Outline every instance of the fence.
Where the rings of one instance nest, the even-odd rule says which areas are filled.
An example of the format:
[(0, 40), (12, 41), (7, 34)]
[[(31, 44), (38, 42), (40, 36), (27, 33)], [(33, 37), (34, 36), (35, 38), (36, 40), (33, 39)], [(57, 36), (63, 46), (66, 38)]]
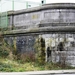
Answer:
[(15, 10), (13, 11), (17, 10), (20, 10), (29, 8), (39, 6), (42, 4), (38, 2), (27, 1), (21, 0), (20, 1), (16, 0), (1, 0), (0, 3), (0, 28), (8, 28), (9, 25), (8, 24), (9, 15), (8, 17), (8, 11), (10, 11)]

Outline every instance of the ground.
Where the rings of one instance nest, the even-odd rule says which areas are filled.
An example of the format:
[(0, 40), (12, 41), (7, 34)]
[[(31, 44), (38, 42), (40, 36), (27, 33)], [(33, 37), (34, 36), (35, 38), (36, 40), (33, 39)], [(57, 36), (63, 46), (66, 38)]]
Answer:
[(36, 62), (22, 62), (21, 60), (15, 61), (17, 60), (10, 60), (6, 58), (0, 58), (0, 71), (3, 72), (19, 72), (32, 71), (36, 71), (49, 70), (53, 70), (54, 68), (54, 70), (67, 69), (71, 69), (73, 67), (68, 67), (62, 68), (56, 64), (51, 63), (47, 63), (44, 65), (39, 64)]
[[(35, 61), (29, 61), (31, 60), (24, 61), (20, 59), (15, 59), (13, 58), (14, 56), (11, 51), (3, 46), (3, 48), (1, 45), (0, 50), (0, 72), (20, 72), (33, 71), (39, 71), (52, 70), (56, 70), (69, 69), (75, 69), (75, 67), (67, 66), (62, 65), (58, 63), (47, 62), (43, 64), (38, 63), (35, 59)], [(5, 49), (6, 49), (6, 50), (5, 51)], [(15, 55), (15, 57), (16, 57), (16, 56)], [(63, 68), (63, 66), (64, 66), (64, 67)]]

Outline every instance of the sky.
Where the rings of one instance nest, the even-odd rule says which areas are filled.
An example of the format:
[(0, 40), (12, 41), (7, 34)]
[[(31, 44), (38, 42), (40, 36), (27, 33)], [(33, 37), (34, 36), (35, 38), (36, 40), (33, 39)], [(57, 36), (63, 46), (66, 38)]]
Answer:
[[(26, 3), (27, 5), (27, 1), (28, 1), (28, 6), (29, 4), (28, 8), (32, 7), (39, 6), (41, 2), (41, 0), (18, 0), (14, 0), (14, 6), (12, 0), (1, 0), (0, 5), (0, 12), (2, 12), (14, 10), (19, 10), (27, 8)], [(46, 0), (46, 3), (75, 3), (75, 0)]]
[[(59, 2), (63, 3), (67, 3), (65, 2), (71, 3), (75, 3), (75, 0), (46, 0), (46, 3), (61, 3)], [(33, 1), (40, 2), (42, 0), (27, 0), (29, 1)]]

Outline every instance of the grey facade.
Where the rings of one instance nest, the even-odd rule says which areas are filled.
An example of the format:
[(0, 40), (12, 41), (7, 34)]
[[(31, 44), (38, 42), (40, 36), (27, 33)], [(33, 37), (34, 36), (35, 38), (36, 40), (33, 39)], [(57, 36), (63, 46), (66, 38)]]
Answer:
[[(49, 10), (44, 10), (35, 12), (27, 13), (15, 15), (13, 19), (14, 21), (13, 20), (14, 24), (13, 23), (14, 27), (19, 28), (17, 27), (21, 28), (20, 27), (24, 28), (22, 27), (26, 28), (39, 27), (43, 27), (42, 23), (43, 24), (46, 24), (43, 26), (47, 26), (45, 25), (50, 26), (58, 26), (56, 25), (61, 26), (59, 25), (64, 26), (70, 25), (70, 22), (73, 26), (75, 22), (75, 10), (73, 9), (47, 9)], [(12, 17), (10, 17), (9, 21), (9, 25), (12, 25)], [(61, 23), (60, 24), (60, 25), (57, 24)]]
[[(13, 25), (15, 27), (13, 28), (14, 30), (21, 29), (31, 29), (40, 28), (44, 28), (48, 27), (49, 28), (53, 27), (54, 29), (52, 30), (51, 28), (52, 32), (51, 31), (44, 34), (45, 33), (41, 34), (44, 39), (45, 39), (46, 47), (46, 51), (47, 49), (47, 47), (50, 46), (52, 51), (51, 52), (51, 56), (50, 60), (55, 63), (55, 62), (59, 62), (60, 61), (64, 62), (65, 59), (65, 63), (66, 63), (72, 66), (75, 66), (75, 31), (73, 31), (73, 29), (71, 33), (69, 30), (71, 30), (70, 27), (73, 28), (71, 27), (75, 27), (75, 4), (73, 3), (59, 3), (55, 4), (48, 4), (38, 7), (30, 9), (22, 10), (18, 11), (14, 11), (8, 12), (8, 17), (9, 17), (8, 21), (8, 25), (9, 29), (11, 26), (11, 29)], [(35, 37), (34, 39), (34, 35), (33, 35), (27, 36), (21, 35), (23, 36), (17, 36), (16, 44), (17, 48), (18, 51), (24, 53), (24, 52), (32, 50), (34, 52), (35, 52), (34, 47), (36, 36), (35, 34)], [(64, 50), (62, 51), (58, 50), (57, 47), (61, 40), (62, 41), (64, 42)], [(70, 32), (68, 32), (66, 31), (66, 27), (69, 27), (68, 31), (69, 31)], [(46, 39), (50, 40), (48, 42), (48, 43), (47, 45)], [(38, 37), (40, 34), (37, 35)], [(66, 40), (66, 41), (63, 40), (67, 39)], [(59, 30), (59, 34), (58, 32)], [(61, 32), (62, 30), (62, 34)], [(37, 32), (33, 33), (36, 34), (35, 33)], [(53, 40), (53, 44), (52, 42)], [(61, 57), (61, 61), (60, 59)], [(57, 29), (58, 28), (60, 29)], [(47, 56), (47, 53), (46, 54)], [(46, 58), (47, 60), (47, 57)]]
[(12, 27), (13, 24), (15, 29), (18, 28), (22, 29), (25, 28), (23, 29), (37, 27), (42, 27), (47, 25), (48, 26), (58, 26), (62, 25), (60, 26), (74, 25), (75, 21), (75, 11), (74, 7), (75, 9), (75, 4), (67, 3), (65, 4), (62, 3), (58, 4), (49, 4), (34, 8), (30, 9), (28, 9), (17, 11), (8, 12), (9, 17), (8, 24), (8, 25)]

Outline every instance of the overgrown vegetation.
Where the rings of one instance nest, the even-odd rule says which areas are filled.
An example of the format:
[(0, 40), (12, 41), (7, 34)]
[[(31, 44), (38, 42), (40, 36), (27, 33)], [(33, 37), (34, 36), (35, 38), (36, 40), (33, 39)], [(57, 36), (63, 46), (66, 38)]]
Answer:
[(35, 47), (34, 45), (36, 52), (35, 54), (37, 55), (35, 55), (37, 62), (43, 65), (45, 62), (45, 40), (41, 37), (43, 36), (41, 36), (37, 38), (35, 42)]
[[(9, 50), (6, 51), (6, 50), (4, 50), (2, 51), (2, 47), (0, 47), (0, 51), (1, 51), (1, 53), (0, 54), (1, 54), (1, 56), (0, 56), (0, 72), (24, 72), (24, 71), (59, 70), (59, 69), (73, 69), (73, 67), (70, 67), (70, 66), (65, 66), (65, 68), (62, 68), (62, 66), (57, 63), (55, 64), (51, 62), (48, 63), (40, 64), (40, 63), (38, 63), (37, 61), (29, 61), (27, 56), (27, 60), (24, 61), (24, 60), (20, 60), (20, 59), (10, 59), (10, 56), (9, 56), (10, 55), (10, 51)], [(3, 53), (1, 54), (1, 53)], [(4, 54), (2, 55), (2, 54)], [(4, 58), (4, 57), (6, 57)], [(9, 54), (9, 55), (8, 55)], [(12, 57), (11, 57), (12, 58)]]
[[(47, 70), (53, 70), (68, 69), (75, 69), (75, 67), (65, 66), (63, 69), (62, 65), (61, 65), (57, 63), (51, 63), (53, 62), (46, 63), (45, 60), (45, 54), (44, 50), (45, 52), (44, 46), (45, 48), (44, 40), (43, 38), (41, 42), (41, 38), (40, 40), (38, 40), (41, 46), (42, 46), (40, 50), (39, 47), (40, 49), (40, 45), (38, 48), (38, 52), (36, 54), (37, 59), (36, 57), (37, 60), (36, 61), (33, 55), (35, 54), (30, 53), (29, 55), (23, 54), (25, 55), (21, 55), (21, 58), (23, 59), (20, 59), (16, 58), (20, 56), (15, 56), (12, 51), (13, 51), (12, 48), (8, 47), (8, 45), (1, 45), (0, 48), (0, 72), (17, 72), (32, 71)], [(37, 44), (39, 43), (36, 43), (36, 46), (39, 46)], [(38, 59), (38, 63), (37, 61)]]
[(0, 57), (7, 57), (9, 55), (9, 51), (5, 50), (4, 51), (1, 47), (0, 49)]
[[(62, 67), (57, 64), (49, 63), (43, 64), (45, 65), (40, 65), (39, 63), (35, 62), (23, 62), (23, 64), (21, 60), (15, 61), (17, 60), (13, 60), (5, 59), (1, 58), (0, 61), (0, 72), (18, 72), (31, 71), (35, 71), (39, 70), (37, 71), (46, 70), (58, 70), (63, 69)], [(73, 67), (68, 66), (67, 65), (64, 69), (73, 69)]]

